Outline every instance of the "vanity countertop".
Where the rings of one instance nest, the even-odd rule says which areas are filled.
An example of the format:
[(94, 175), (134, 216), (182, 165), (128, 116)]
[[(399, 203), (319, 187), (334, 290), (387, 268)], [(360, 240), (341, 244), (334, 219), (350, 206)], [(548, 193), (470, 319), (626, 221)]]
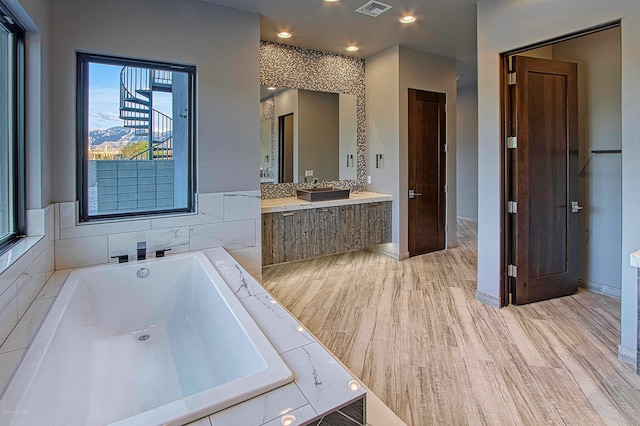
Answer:
[(387, 201), (392, 201), (392, 195), (364, 191), (350, 194), (348, 199), (342, 199), (322, 201), (311, 202), (293, 197), (266, 199), (261, 200), (261, 213), (269, 213), (308, 209), (329, 207), (343, 205), (348, 205)]
[(631, 266), (634, 266), (640, 268), (640, 250), (638, 250), (630, 255), (630, 262)]

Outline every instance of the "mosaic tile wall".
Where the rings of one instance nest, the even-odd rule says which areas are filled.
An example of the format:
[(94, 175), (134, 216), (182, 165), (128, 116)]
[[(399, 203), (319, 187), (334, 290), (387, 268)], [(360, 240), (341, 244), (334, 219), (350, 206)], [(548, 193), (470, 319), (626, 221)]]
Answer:
[[(275, 117), (275, 106), (274, 97), (272, 96), (266, 98), (260, 102), (260, 122), (270, 121), (271, 125), (271, 149), (270, 156), (272, 160), (271, 165), (266, 171), (266, 175), (269, 177), (273, 177), (278, 169), (278, 156), (274, 155), (276, 154)], [(263, 177), (261, 173), (261, 178)]]
[[(358, 185), (361, 190), (365, 190), (366, 176), (365, 96), (365, 62), (361, 59), (269, 42), (261, 41), (260, 52), (260, 84), (286, 87), (309, 90), (349, 94), (357, 95), (357, 181), (322, 182), (322, 186), (336, 186), (348, 188)], [(294, 196), (296, 187), (304, 188), (314, 186), (309, 183), (289, 184), (262, 184), (262, 198), (274, 198)], [(261, 120), (263, 116), (263, 107), (266, 115), (268, 107), (261, 105)], [(272, 147), (272, 156), (276, 148)]]

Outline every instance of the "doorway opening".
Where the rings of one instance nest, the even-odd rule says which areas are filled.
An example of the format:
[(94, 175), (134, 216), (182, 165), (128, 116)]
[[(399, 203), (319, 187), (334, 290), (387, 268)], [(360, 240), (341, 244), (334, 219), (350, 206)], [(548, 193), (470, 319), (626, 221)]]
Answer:
[[(572, 216), (577, 217), (577, 236), (558, 236), (552, 229), (534, 230), (533, 240), (537, 246), (532, 250), (547, 256), (552, 249), (539, 249), (555, 237), (560, 242), (577, 244), (577, 284), (590, 290), (619, 298), (621, 279), (621, 113), (620, 22), (614, 22), (602, 26), (505, 53), (501, 57), (501, 99), (503, 148), (501, 152), (501, 198), (504, 206), (501, 212), (502, 233), (501, 246), (501, 305), (527, 303), (518, 300), (517, 283), (529, 283), (527, 259), (517, 258), (518, 244), (524, 241), (532, 247), (519, 233), (525, 232), (518, 225), (518, 219), (526, 215), (531, 199), (526, 193), (518, 193), (518, 178), (517, 161), (519, 148), (528, 149), (527, 140), (509, 139), (517, 134), (519, 123), (508, 115), (517, 100), (513, 97), (514, 85), (509, 85), (509, 73), (513, 72), (518, 63), (517, 56), (532, 57), (534, 61), (555, 61), (577, 63), (577, 152), (570, 150), (565, 152), (567, 167), (570, 158), (577, 158), (577, 174), (578, 192), (577, 199), (566, 198), (554, 204), (550, 193), (546, 193), (553, 208), (564, 210), (568, 222)], [(536, 187), (542, 171), (536, 164), (528, 183)], [(557, 156), (544, 158), (541, 164), (546, 166), (555, 161), (562, 165)], [(528, 82), (527, 76), (515, 75), (515, 85)], [(538, 216), (544, 220), (552, 217), (543, 211)], [(555, 297), (552, 291), (539, 299)], [(578, 213), (571, 213), (573, 200)], [(548, 73), (535, 72), (537, 78)], [(565, 175), (557, 172), (554, 180)], [(567, 262), (555, 269), (565, 268)], [(544, 97), (539, 88), (537, 95)]]
[(294, 182), (294, 126), (293, 113), (289, 113), (278, 117), (279, 159), (278, 166), (278, 183), (287, 183)]

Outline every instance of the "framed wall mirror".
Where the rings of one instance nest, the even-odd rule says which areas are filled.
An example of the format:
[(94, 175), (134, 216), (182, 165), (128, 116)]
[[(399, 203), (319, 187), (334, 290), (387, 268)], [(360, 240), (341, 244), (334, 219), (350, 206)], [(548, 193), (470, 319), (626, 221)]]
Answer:
[(261, 85), (261, 135), (260, 139), (261, 149), (260, 176), (262, 183), (298, 183), (320, 181), (357, 180), (357, 95)]

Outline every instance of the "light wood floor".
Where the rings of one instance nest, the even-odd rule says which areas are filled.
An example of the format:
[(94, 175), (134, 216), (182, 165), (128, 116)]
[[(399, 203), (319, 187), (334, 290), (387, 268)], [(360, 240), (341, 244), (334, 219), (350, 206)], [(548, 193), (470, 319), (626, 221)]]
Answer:
[(616, 353), (619, 342), (620, 303), (615, 299), (584, 291), (572, 296), (524, 306), (494, 309), (475, 301), (477, 258), (477, 228), (472, 222), (460, 221), (458, 225), (460, 247), (399, 262), (367, 251), (360, 251), (267, 268), (263, 271), (263, 283), (281, 302), (408, 425), (513, 425), (566, 424), (571, 425), (640, 424), (640, 379), (633, 367), (618, 360)]

